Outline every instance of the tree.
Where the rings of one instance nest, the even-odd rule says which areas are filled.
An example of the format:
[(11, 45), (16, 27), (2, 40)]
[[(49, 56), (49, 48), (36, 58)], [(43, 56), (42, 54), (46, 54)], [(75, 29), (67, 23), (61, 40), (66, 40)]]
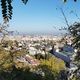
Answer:
[(78, 52), (77, 53), (77, 59), (76, 57), (77, 61), (79, 59), (80, 61), (80, 23), (76, 22), (74, 24), (69, 27), (69, 31), (73, 37), (73, 47), (75, 47), (76, 48)]
[[(72, 35), (73, 39), (73, 44), (72, 44), (74, 48), (78, 49), (77, 50), (76, 55), (74, 61), (78, 67), (78, 69), (74, 72), (75, 76), (76, 74), (77, 80), (79, 79), (80, 80), (80, 76), (79, 77), (80, 74), (79, 72), (80, 68), (80, 62), (79, 64), (80, 60), (80, 22), (76, 22), (68, 28), (71, 35)], [(77, 75), (78, 73), (79, 75)]]
[[(10, 18), (11, 20), (13, 12), (12, 9), (13, 9), (12, 2), (14, 0), (0, 0), (1, 4), (2, 12), (4, 22), (8, 22)], [(22, 0), (23, 3), (26, 4), (28, 0)]]

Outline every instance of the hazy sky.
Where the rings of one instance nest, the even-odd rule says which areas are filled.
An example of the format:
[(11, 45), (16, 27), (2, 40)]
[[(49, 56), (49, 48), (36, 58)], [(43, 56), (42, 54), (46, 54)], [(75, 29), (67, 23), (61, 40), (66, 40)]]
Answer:
[[(14, 30), (16, 30), (20, 32), (34, 33), (38, 33), (36, 32), (41, 33), (39, 32), (44, 33), (55, 33), (56, 31), (56, 34), (59, 30), (58, 29), (62, 26), (66, 26), (63, 15), (62, 14), (59, 8), (62, 7), (69, 22), (69, 24), (71, 24), (75, 21), (79, 21), (75, 15), (75, 10), (77, 14), (80, 18), (80, 0), (78, 2), (74, 3), (73, 0), (69, 0), (65, 5), (62, 1), (63, 0), (28, 0), (28, 3), (25, 5), (23, 4), (21, 0), (13, 0), (13, 4), (12, 2), (13, 8), (13, 16), (11, 21), (10, 22), (10, 28), (8, 29), (16, 31)], [(0, 10), (0, 22), (2, 21), (1, 12)], [(74, 10), (74, 14), (71, 14), (71, 11)]]

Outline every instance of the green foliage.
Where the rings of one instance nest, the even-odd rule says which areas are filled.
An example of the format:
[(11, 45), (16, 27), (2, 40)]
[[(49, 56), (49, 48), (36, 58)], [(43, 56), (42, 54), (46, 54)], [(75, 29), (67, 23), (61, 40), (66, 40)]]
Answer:
[(1, 0), (2, 13), (3, 15), (4, 20), (7, 20), (7, 22), (9, 18), (10, 20), (12, 16), (12, 4), (11, 6), (12, 0)]
[(74, 38), (73, 40), (73, 44), (75, 48), (80, 48), (80, 23), (76, 23), (78, 22), (75, 23), (69, 27), (69, 30), (71, 34)]
[(43, 79), (46, 80), (55, 80), (56, 76), (55, 78), (55, 72), (53, 71), (52, 70), (48, 65), (40, 65), (39, 68), (41, 69), (44, 74)]
[[(12, 12), (13, 14), (12, 8), (13, 10), (12, 1), (14, 0), (1, 0), (0, 3), (1, 1), (2, 14), (5, 22), (10, 21), (8, 20), (12, 18)], [(22, 1), (25, 5), (28, 1), (29, 0), (22, 0)]]
[[(55, 79), (60, 77), (58, 77), (60, 72), (60, 71), (65, 69), (65, 67), (64, 69), (65, 65), (63, 61), (54, 57), (54, 55), (52, 58), (50, 54), (48, 59), (44, 59), (40, 60), (41, 64), (39, 65), (38, 69), (41, 69), (45, 74), (45, 76), (40, 75), (30, 71), (31, 67), (27, 65), (25, 65), (22, 63), (15, 62), (14, 59), (19, 56), (21, 56), (27, 53), (24, 52), (26, 52), (25, 49), (23, 49), (16, 51), (11, 51), (13, 50), (8, 51), (3, 48), (8, 48), (8, 46), (12, 46), (13, 44), (13, 42), (11, 41), (7, 42), (9, 41), (4, 42), (1, 46), (0, 44), (0, 80), (7, 80), (5, 79), (10, 80), (55, 80)], [(36, 71), (36, 66), (35, 69)]]
[(54, 56), (52, 57), (48, 60), (41, 60), (41, 65), (46, 65), (53, 71), (57, 73), (61, 72), (60, 71), (65, 69), (65, 65), (63, 61), (59, 59)]
[[(15, 65), (15, 61), (16, 57), (23, 56), (25, 54), (26, 50), (23, 49), (19, 50), (11, 49), (11, 46), (13, 46), (13, 42), (11, 41), (6, 41), (1, 44), (0, 45), (0, 70), (9, 70), (10, 69), (11, 71), (12, 66)], [(4, 48), (9, 48), (9, 50), (7, 50)]]
[(3, 49), (0, 49), (0, 70), (6, 70), (10, 69), (11, 65), (12, 66), (10, 53), (7, 51)]
[(80, 59), (80, 23), (76, 23), (78, 22), (75, 23), (69, 27), (69, 30), (71, 34), (73, 37), (73, 46), (78, 50), (77, 54), (76, 59), (78, 62)]
[[(67, 2), (69, 0), (64, 0), (62, 1)], [(74, 0), (75, 3), (77, 0)]]
[(14, 67), (13, 66), (13, 70), (10, 72), (6, 72), (4, 71), (0, 72), (0, 80), (43, 80), (41, 76), (36, 74), (32, 72), (31, 73), (29, 69), (24, 70), (22, 69), (18, 69)]
[(22, 0), (22, 1), (25, 5), (28, 1), (29, 0)]
[(43, 77), (43, 80), (60, 80), (60, 73), (63, 69), (65, 72), (65, 65), (63, 61), (59, 59), (54, 56), (48, 55), (51, 56), (47, 59), (42, 59), (40, 60), (41, 64), (38, 66), (38, 70), (39, 68), (44, 74), (45, 75), (41, 77)]
[(74, 75), (75, 73), (75, 78), (72, 80), (79, 80), (80, 79), (78, 75), (77, 77), (77, 73), (80, 69), (80, 62), (79, 64), (80, 60), (80, 23), (79, 22), (75, 22), (74, 24), (69, 27), (69, 31), (71, 34), (73, 38), (73, 44), (72, 44), (74, 48), (78, 49), (77, 50), (74, 62), (75, 62), (78, 67), (78, 69), (79, 70), (75, 71)]

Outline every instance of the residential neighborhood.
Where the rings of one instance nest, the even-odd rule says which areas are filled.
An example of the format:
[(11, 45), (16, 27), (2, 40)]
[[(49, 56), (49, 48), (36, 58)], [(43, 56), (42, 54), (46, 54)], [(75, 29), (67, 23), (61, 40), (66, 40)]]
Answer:
[[(2, 46), (4, 50), (10, 52), (10, 54), (15, 54), (12, 56), (14, 56), (13, 60), (15, 64), (15, 65), (17, 68), (21, 68), (21, 65), (23, 65), (22, 68), (23, 66), (28, 67), (30, 68), (32, 72), (36, 73), (36, 69), (35, 71), (34, 68), (41, 65), (43, 63), (40, 61), (44, 60), (48, 60), (52, 57), (54, 57), (58, 59), (59, 59), (64, 62), (65, 68), (65, 69), (68, 73), (67, 75), (71, 77), (73, 77), (72, 73), (78, 69), (76, 63), (74, 63), (74, 58), (76, 55), (74, 54), (78, 51), (77, 50), (73, 48), (71, 44), (72, 44), (72, 37), (70, 41), (70, 36), (65, 37), (65, 38), (64, 40), (62, 35), (61, 37), (59, 36), (50, 36), (46, 35), (48, 36), (17, 36), (19, 37), (17, 40), (16, 36), (7, 36), (7, 39), (5, 39), (5, 43), (3, 42)], [(36, 74), (40, 74), (38, 73), (40, 72), (41, 75), (44, 73), (41, 69), (40, 71)], [(55, 65), (50, 64), (53, 66)], [(42, 74), (41, 73), (42, 71)]]

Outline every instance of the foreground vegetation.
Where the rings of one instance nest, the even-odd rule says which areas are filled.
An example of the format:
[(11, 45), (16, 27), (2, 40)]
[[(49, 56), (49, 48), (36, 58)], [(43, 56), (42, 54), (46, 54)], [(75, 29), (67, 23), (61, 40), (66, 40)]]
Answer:
[(61, 77), (61, 73), (63, 70), (65, 74), (65, 65), (63, 61), (59, 59), (58, 59), (50, 54), (50, 56), (48, 58), (44, 59), (40, 59), (39, 62), (40, 60), (40, 65), (35, 67), (26, 65), (27, 64), (23, 63), (18, 62), (20, 63), (15, 63), (15, 58), (19, 56), (22, 56), (26, 54), (26, 50), (24, 49), (23, 49), (16, 51), (12, 50), (14, 49), (6, 50), (5, 47), (11, 46), (13, 42), (11, 41), (3, 43), (0, 45), (0, 80), (59, 80)]

